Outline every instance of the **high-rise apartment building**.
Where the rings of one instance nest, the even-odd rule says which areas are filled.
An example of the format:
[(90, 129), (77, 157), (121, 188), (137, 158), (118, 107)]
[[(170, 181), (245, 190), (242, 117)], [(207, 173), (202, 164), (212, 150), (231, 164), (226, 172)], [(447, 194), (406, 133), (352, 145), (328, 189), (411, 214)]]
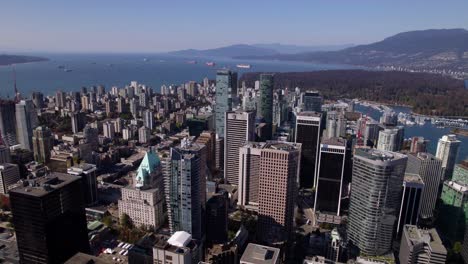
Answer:
[(155, 127), (154, 120), (154, 112), (150, 110), (145, 110), (143, 114), (144, 120), (144, 125), (152, 131)]
[(225, 113), (232, 110), (232, 106), (233, 100), (237, 93), (237, 73), (227, 70), (221, 70), (217, 72), (216, 79), (216, 99), (215, 112), (216, 128), (216, 132), (219, 137), (224, 137), (225, 133)]
[(421, 200), (424, 187), (424, 183), (421, 178), (418, 174), (414, 174), (406, 173), (404, 177), (402, 194), (401, 203), (398, 220), (397, 227), (397, 236), (401, 235), (404, 225), (417, 225), (420, 213)]
[(224, 149), (224, 179), (230, 184), (235, 185), (239, 185), (239, 148), (249, 141), (253, 141), (255, 137), (255, 112), (250, 112), (238, 111), (236, 112), (226, 112), (225, 122), (225, 133), (224, 140), (225, 144)]
[(53, 147), (53, 139), (51, 130), (47, 127), (43, 126), (39, 126), (33, 130), (33, 134), (32, 141), (33, 145), (34, 159), (38, 162), (46, 163), (50, 160), (52, 147)]
[(261, 151), (260, 162), (258, 205), (258, 235), (260, 240), (270, 243), (280, 242), (291, 238), (294, 222), (294, 211), (298, 189), (297, 182), (300, 166), (300, 160), (301, 144), (284, 142), (276, 142), (272, 141), (267, 143)]
[(79, 132), (85, 127), (86, 123), (86, 114), (83, 112), (71, 112), (70, 115), (72, 127), (72, 131), (73, 133), (77, 133)]
[(413, 153), (423, 152), (427, 152), (427, 146), (429, 142), (428, 140), (423, 138), (424, 137), (412, 137), (410, 143), (410, 152)]
[(138, 135), (139, 143), (142, 144), (146, 144), (150, 142), (151, 136), (151, 130), (145, 126), (143, 126), (138, 129)]
[(399, 263), (404, 264), (425, 264), (427, 263), (442, 264), (446, 263), (447, 251), (442, 242), (436, 229), (423, 230), (414, 225), (406, 225), (403, 229), (403, 234), (401, 240), (399, 254)]
[(56, 92), (55, 101), (55, 103), (56, 107), (60, 108), (60, 109), (65, 107), (66, 101), (66, 95), (62, 90), (61, 92), (60, 90)]
[(113, 139), (115, 136), (115, 126), (110, 122), (107, 122), (103, 123), (103, 133), (104, 137), (108, 138), (109, 139)]
[(18, 142), (21, 146), (21, 148), (29, 150), (33, 150), (32, 138), (33, 130), (38, 124), (37, 112), (35, 111), (34, 106), (31, 100), (22, 100), (16, 104), (16, 112), (17, 132), (17, 136)]
[(322, 114), (318, 112), (302, 112), (297, 114), (295, 128), (295, 143), (302, 143), (302, 151), (300, 181), (300, 188), (311, 188), (316, 186), (317, 182), (317, 177), (316, 166), (319, 152), (321, 132), (322, 126), (321, 127)]
[(317, 168), (318, 180), (315, 193), (315, 205), (314, 210), (319, 222), (326, 222), (339, 224), (341, 220), (340, 216), (342, 215), (341, 204), (343, 197), (347, 194), (347, 190), (349, 186), (350, 180), (345, 174), (346, 173), (345, 168), (347, 160), (349, 163), (349, 157), (350, 153), (347, 153), (347, 143), (345, 139), (339, 138), (332, 138), (328, 139), (323, 139), (320, 145), (320, 149)]
[(406, 173), (416, 174), (420, 176), (425, 185), (423, 191), (421, 199), (421, 203), (420, 216), (425, 219), (429, 219), (433, 217), (435, 208), (437, 201), (439, 190), (440, 184), (443, 176), (442, 161), (429, 153), (420, 152), (416, 154), (412, 153), (408, 154), (408, 161), (406, 171)]
[(461, 142), (457, 139), (456, 135), (449, 134), (451, 135), (444, 135), (439, 141), (437, 146), (436, 157), (442, 160), (442, 168), (444, 168), (444, 179), (451, 179), (453, 171), (457, 158)]
[(8, 193), (15, 185), (20, 179), (20, 173), (18, 165), (9, 163), (1, 163), (0, 166), (0, 194), (8, 194)]
[(213, 131), (203, 131), (196, 140), (196, 143), (205, 145), (206, 147), (206, 155), (207, 165), (211, 173), (214, 173), (216, 170), (216, 133)]
[(46, 176), (32, 180), (19, 187), (10, 190), (10, 200), (19, 254), (20, 263), (33, 263), (56, 264), (63, 263), (78, 252), (88, 253), (90, 250), (88, 240), (85, 210), (80, 177), (59, 173), (52, 173)]
[(204, 158), (202, 157), (205, 146), (200, 144), (194, 143), (187, 139), (183, 139), (181, 145), (175, 148), (171, 148), (171, 159), (170, 164), (171, 168), (169, 177), (165, 179), (166, 185), (166, 199), (168, 210), (169, 226), (172, 233), (179, 231), (184, 231), (190, 233), (196, 239), (201, 240), (204, 236), (202, 218), (202, 211), (204, 210), (206, 197), (206, 179), (202, 169)]
[(0, 99), (0, 134), (4, 144), (8, 146), (16, 145), (17, 143), (16, 118), (15, 109), (15, 101), (4, 100)]
[(348, 231), (348, 240), (360, 249), (361, 254), (372, 255), (383, 255), (391, 250), (394, 229), (397, 219), (400, 206), (401, 192), (407, 159), (405, 155), (393, 152), (383, 151), (372, 149), (356, 149), (353, 161), (352, 178), (352, 187), (350, 201)]
[(397, 126), (399, 127), (385, 128), (386, 129), (380, 131), (377, 145), (377, 149), (385, 151), (400, 151), (402, 147), (404, 138), (404, 127), (402, 126)]

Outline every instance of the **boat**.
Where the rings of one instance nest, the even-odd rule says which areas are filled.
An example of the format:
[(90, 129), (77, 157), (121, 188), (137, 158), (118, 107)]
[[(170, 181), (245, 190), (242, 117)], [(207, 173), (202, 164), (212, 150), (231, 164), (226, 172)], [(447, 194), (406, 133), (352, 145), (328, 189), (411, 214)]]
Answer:
[(237, 64), (236, 67), (239, 68), (246, 69), (250, 69), (251, 67), (251, 65), (249, 64)]
[(143, 61), (146, 62), (148, 61), (148, 58), (144, 58)]
[(64, 69), (66, 67), (64, 65), (60, 65), (56, 68), (60, 69)]
[(211, 67), (216, 65), (215, 62), (207, 62), (205, 63), (206, 65)]
[(197, 61), (195, 60), (191, 60), (187, 61), (187, 64), (197, 64)]
[(70, 69), (64, 69), (64, 72), (72, 72), (72, 70)]

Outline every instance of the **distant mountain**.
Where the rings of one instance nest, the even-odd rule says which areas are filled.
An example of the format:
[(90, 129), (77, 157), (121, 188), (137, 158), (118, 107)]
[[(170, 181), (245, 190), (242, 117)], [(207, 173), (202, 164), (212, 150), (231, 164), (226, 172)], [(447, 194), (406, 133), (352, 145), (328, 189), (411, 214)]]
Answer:
[(236, 44), (238, 45), (233, 45), (219, 48), (203, 50), (190, 49), (177, 51), (169, 52), (169, 54), (182, 56), (197, 57), (227, 57), (250, 56), (267, 56), (271, 55), (278, 54), (278, 52), (272, 49), (259, 47), (243, 44)]
[(374, 67), (378, 66), (383, 67), (405, 67), (411, 69), (422, 70), (459, 71), (468, 72), (468, 31), (464, 29), (430, 29), (432, 30), (413, 31), (401, 33), (387, 38), (379, 42), (366, 45), (361, 45), (337, 51), (319, 52), (309, 52), (294, 54), (280, 54), (263, 56), (259, 55), (251, 58), (318, 62), (323, 63), (332, 63), (358, 65)]
[(276, 43), (273, 43), (269, 44), (257, 44), (251, 45), (257, 47), (270, 49), (274, 50), (278, 53), (285, 54), (292, 54), (308, 52), (325, 51), (335, 51), (347, 48), (354, 46), (353, 44), (333, 45), (327, 45), (307, 46), (295, 45), (291, 45)]
[(13, 55), (7, 55), (3, 54), (5, 55), (0, 55), (0, 65), (7, 65), (23, 63), (34, 62), (42, 61), (46, 61), (48, 60), (47, 58), (31, 56)]

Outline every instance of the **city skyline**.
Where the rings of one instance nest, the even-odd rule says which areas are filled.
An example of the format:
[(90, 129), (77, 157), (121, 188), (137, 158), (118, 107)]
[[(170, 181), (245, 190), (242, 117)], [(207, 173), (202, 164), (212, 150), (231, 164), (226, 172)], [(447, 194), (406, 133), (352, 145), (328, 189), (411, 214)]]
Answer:
[[(162, 52), (183, 49), (206, 49), (238, 44), (276, 43), (311, 46), (321, 45), (367, 44), (401, 32), (434, 28), (468, 28), (468, 18), (463, 14), (468, 5), (465, 1), (452, 1), (450, 5), (437, 1), (415, 1), (409, 3), (405, 1), (381, 1), (377, 3), (369, 0), (333, 3), (329, 1), (299, 1), (294, 4), (278, 2), (271, 4), (244, 1), (228, 2), (196, 1), (156, 2), (149, 3), (142, 1), (133, 2), (115, 1), (82, 1), (75, 3), (47, 0), (39, 4), (22, 1), (4, 3), (0, 12), (0, 23), (8, 26), (0, 28), (0, 34), (3, 38), (0, 48), (0, 52)], [(414, 14), (426, 14), (421, 17)]]

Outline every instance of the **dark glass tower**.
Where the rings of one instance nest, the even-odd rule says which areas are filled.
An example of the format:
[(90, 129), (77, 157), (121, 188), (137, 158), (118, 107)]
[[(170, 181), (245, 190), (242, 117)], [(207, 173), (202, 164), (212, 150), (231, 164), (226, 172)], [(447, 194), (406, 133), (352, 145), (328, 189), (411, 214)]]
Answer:
[(266, 130), (267, 128), (266, 134), (263, 138), (267, 140), (271, 139), (272, 135), (273, 111), (273, 93), (274, 87), (273, 74), (260, 74), (260, 96), (258, 108), (257, 115), (262, 121), (262, 122), (266, 123)]
[(237, 73), (227, 70), (221, 70), (217, 72), (216, 81), (216, 101), (215, 110), (216, 128), (216, 132), (219, 137), (224, 137), (225, 123), (225, 112), (232, 110), (232, 103), (233, 99), (237, 94)]

